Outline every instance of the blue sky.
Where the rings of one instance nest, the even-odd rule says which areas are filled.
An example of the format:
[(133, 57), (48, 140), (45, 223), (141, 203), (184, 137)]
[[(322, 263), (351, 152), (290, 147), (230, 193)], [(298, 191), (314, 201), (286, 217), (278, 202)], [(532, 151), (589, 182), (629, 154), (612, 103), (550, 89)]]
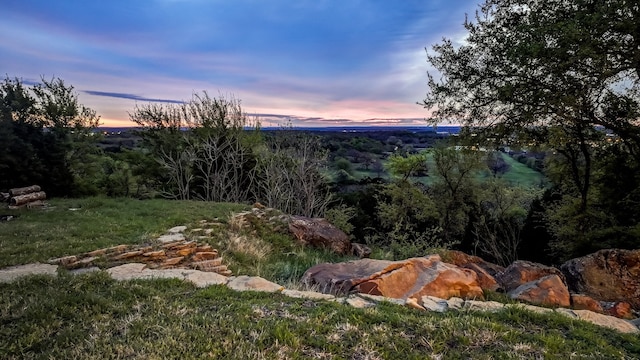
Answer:
[(96, 110), (106, 126), (130, 125), (127, 112), (144, 101), (173, 101), (188, 100), (193, 92), (207, 91), (212, 95), (233, 96), (240, 99), (246, 112), (263, 115), (263, 126), (276, 125), (288, 117), (297, 126), (422, 124), (427, 112), (417, 104), (427, 91), (427, 65), (425, 50), (445, 37), (460, 42), (465, 33), (462, 24), (466, 14), (472, 14), (477, 7), (477, 0), (420, 1), (348, 0), (317, 1), (245, 0), (3, 0), (0, 28), (0, 69), (4, 74), (30, 81), (56, 76), (77, 87), (82, 103)]

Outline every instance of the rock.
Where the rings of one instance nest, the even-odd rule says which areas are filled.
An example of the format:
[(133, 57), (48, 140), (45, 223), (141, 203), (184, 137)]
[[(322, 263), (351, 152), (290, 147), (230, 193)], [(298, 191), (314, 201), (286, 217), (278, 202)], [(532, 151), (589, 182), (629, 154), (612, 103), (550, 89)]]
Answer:
[(640, 330), (631, 322), (611, 316), (597, 313), (587, 310), (579, 310), (557, 309), (556, 312), (572, 318), (576, 318), (600, 326), (609, 328), (624, 333), (630, 333), (635, 334), (640, 333)]
[(640, 318), (638, 318), (628, 321), (635, 326), (639, 328), (640, 328)]
[(320, 218), (310, 218), (299, 216), (292, 216), (289, 225), (289, 229), (302, 245), (310, 245), (316, 247), (325, 247), (338, 254), (347, 255), (351, 253), (351, 244), (347, 235), (324, 219)]
[(482, 269), (491, 276), (494, 277), (499, 273), (503, 272), (505, 268), (499, 265), (488, 262), (481, 258), (477, 256), (469, 255), (463, 252), (455, 250), (446, 250), (442, 255), (443, 261), (460, 267), (466, 267), (465, 265), (471, 264), (475, 264)]
[(513, 263), (502, 272), (496, 275), (496, 279), (501, 286), (506, 292), (510, 292), (522, 285), (549, 275), (557, 275), (564, 284), (564, 276), (561, 271), (553, 267), (527, 261), (518, 260)]
[(73, 263), (77, 261), (77, 256), (64, 256), (66, 257), (54, 258), (56, 259), (51, 259), (47, 261), (49, 264), (66, 266)]
[(426, 310), (423, 306), (419, 304), (415, 298), (409, 298), (405, 300), (405, 305), (411, 308), (413, 308), (419, 310), (426, 311)]
[(566, 286), (558, 275), (549, 275), (537, 280), (526, 283), (509, 292), (508, 294), (510, 298), (535, 304), (547, 305), (565, 307), (570, 307), (570, 297), (569, 292)]
[(582, 310), (588, 310), (599, 313), (603, 313), (603, 308), (599, 302), (590, 297), (586, 295), (580, 294), (570, 294), (571, 305), (573, 309)]
[(162, 266), (173, 266), (179, 264), (183, 259), (184, 261), (184, 256), (178, 256), (180, 257), (175, 257), (166, 259), (161, 265)]
[(180, 233), (176, 233), (176, 234), (163, 235), (158, 238), (157, 240), (161, 243), (168, 243), (185, 240), (185, 238), (184, 234)]
[(310, 291), (306, 291), (290, 290), (286, 289), (281, 292), (286, 296), (294, 298), (299, 298), (313, 300), (331, 300), (336, 298), (332, 295), (316, 292)]
[(81, 275), (101, 271), (101, 269), (97, 267), (93, 266), (93, 267), (80, 268), (72, 270), (69, 271), (69, 274), (74, 275)]
[(462, 299), (457, 297), (453, 297), (446, 300), (447, 302), (448, 308), (453, 309), (458, 309), (458, 310), (463, 308), (465, 302), (466, 301)]
[(575, 292), (585, 294), (602, 301), (628, 301), (634, 309), (640, 310), (640, 249), (634, 250), (609, 249), (600, 251), (583, 257), (569, 260), (560, 267), (566, 277), (570, 289)]
[(422, 307), (424, 307), (427, 311), (442, 312), (446, 312), (448, 309), (448, 304), (447, 300), (441, 299), (436, 297), (428, 296), (423, 296), (420, 303)]
[(110, 254), (117, 254), (122, 253), (128, 250), (130, 246), (126, 245), (118, 245), (106, 249), (106, 252)]
[(366, 308), (375, 306), (375, 303), (371, 302), (368, 301), (358, 296), (350, 296), (346, 298), (345, 303), (353, 307), (363, 309), (361, 308)]
[(176, 226), (166, 231), (170, 234), (179, 234), (184, 232), (188, 228), (185, 226)]
[(500, 302), (492, 301), (485, 301), (469, 300), (465, 300), (463, 309), (477, 311), (497, 312), (501, 310), (506, 306)]
[(406, 301), (402, 299), (398, 299), (381, 296), (377, 295), (365, 294), (359, 294), (357, 295), (367, 300), (372, 301), (376, 303), (386, 302), (394, 304), (403, 306), (406, 305)]
[(371, 249), (367, 246), (363, 244), (357, 243), (352, 243), (352, 254), (357, 257), (362, 258), (369, 258), (371, 254)]
[(319, 264), (306, 271), (302, 278), (303, 282), (313, 286), (318, 286), (322, 292), (338, 294), (352, 291), (401, 299), (413, 298), (418, 299), (425, 295), (436, 296), (440, 298), (458, 297), (477, 298), (483, 298), (483, 293), (476, 280), (477, 276), (473, 271), (459, 268), (450, 264), (443, 263), (438, 255), (432, 255), (427, 257), (409, 259), (401, 261), (391, 261), (368, 259), (364, 259), (334, 264)]
[(196, 287), (201, 288), (207, 287), (213, 285), (225, 285), (228, 281), (228, 277), (218, 274), (214, 272), (205, 272), (194, 270), (185, 270), (185, 280), (192, 282)]
[(635, 317), (630, 303), (626, 302), (600, 302), (601, 307), (602, 306), (604, 314), (624, 319), (632, 319)]
[(65, 267), (69, 269), (74, 269), (91, 266), (93, 262), (99, 258), (95, 257), (85, 257), (73, 263), (66, 265)]
[[(549, 314), (554, 312), (554, 309), (546, 308), (532, 305), (528, 304), (508, 304), (504, 306), (506, 307), (504, 308), (514, 308), (523, 309), (539, 314)], [(566, 310), (568, 309), (558, 308), (556, 310)]]
[(475, 272), (478, 277), (478, 282), (481, 288), (490, 291), (496, 291), (501, 288), (495, 277), (499, 273), (505, 270), (504, 267), (488, 262), (477, 256), (473, 256), (457, 250), (448, 250), (442, 254), (444, 262), (452, 264), (460, 267), (469, 269)]
[(49, 264), (33, 263), (32, 264), (20, 265), (2, 269), (0, 269), (0, 283), (9, 283), (14, 281), (21, 277), (33, 275), (47, 275), (56, 276), (57, 272), (58, 266)]
[(122, 260), (132, 258), (143, 254), (143, 252), (139, 250), (135, 250), (137, 251), (132, 251), (126, 252), (114, 257), (115, 260)]
[(146, 268), (146, 265), (141, 263), (129, 263), (107, 269), (106, 271), (113, 279), (121, 281), (124, 280), (129, 280), (133, 279), (140, 278), (142, 270)]
[(501, 288), (496, 279), (491, 275), (483, 268), (478, 264), (474, 263), (470, 263), (462, 266), (464, 268), (471, 270), (475, 272), (477, 276), (477, 280), (479, 285), (482, 289), (492, 291), (496, 291)]
[(285, 288), (275, 283), (269, 281), (260, 277), (239, 276), (230, 280), (227, 285), (230, 288), (237, 291), (249, 291), (272, 292), (281, 292)]
[(156, 259), (165, 257), (166, 255), (165, 251), (163, 250), (159, 250), (155, 251), (152, 251), (141, 254), (145, 257), (148, 257), (152, 259)]
[(218, 251), (209, 251), (205, 252), (196, 252), (192, 257), (192, 261), (198, 262), (200, 261), (211, 260), (215, 259), (218, 255)]

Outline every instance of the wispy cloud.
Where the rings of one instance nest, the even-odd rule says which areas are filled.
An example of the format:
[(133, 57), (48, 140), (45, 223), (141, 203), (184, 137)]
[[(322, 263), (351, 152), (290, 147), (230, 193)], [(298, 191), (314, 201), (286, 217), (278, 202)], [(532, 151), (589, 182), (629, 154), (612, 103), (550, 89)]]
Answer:
[(81, 91), (87, 94), (97, 96), (117, 98), (133, 100), (137, 101), (150, 102), (172, 103), (179, 104), (185, 103), (184, 101), (171, 99), (164, 99), (150, 98), (132, 94), (113, 92), (108, 92), (88, 90), (83, 90)]

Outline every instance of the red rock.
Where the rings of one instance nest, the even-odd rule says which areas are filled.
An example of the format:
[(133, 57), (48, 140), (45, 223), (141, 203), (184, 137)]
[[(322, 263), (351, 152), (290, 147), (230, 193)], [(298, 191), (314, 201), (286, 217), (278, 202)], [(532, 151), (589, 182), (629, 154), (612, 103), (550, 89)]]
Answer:
[(116, 245), (118, 246), (111, 247), (106, 249), (107, 253), (122, 253), (126, 251), (129, 247), (128, 245)]
[(99, 256), (103, 256), (107, 253), (108, 249), (99, 249), (97, 250), (96, 250), (86, 253), (87, 256), (95, 257)]
[(612, 302), (628, 302), (635, 310), (640, 310), (640, 250), (607, 249), (583, 257), (569, 260), (560, 267), (566, 276), (568, 285), (572, 291), (588, 295), (598, 300)]
[(209, 260), (215, 259), (218, 255), (218, 254), (217, 250), (213, 252), (197, 252), (193, 255), (192, 260), (198, 262), (198, 261)]
[(446, 250), (442, 255), (443, 261), (460, 267), (464, 267), (469, 264), (475, 264), (482, 268), (485, 272), (494, 277), (499, 273), (503, 272), (505, 268), (499, 265), (486, 261), (478, 256), (470, 255), (460, 251), (454, 250)]
[(599, 313), (603, 313), (603, 308), (599, 302), (590, 297), (586, 295), (580, 294), (570, 294), (571, 305), (573, 309), (582, 310), (588, 310)]
[(633, 313), (632, 307), (630, 303), (626, 302), (601, 302), (602, 307), (604, 310), (604, 314), (605, 314), (619, 318), (626, 319), (634, 319), (635, 317)]
[(183, 256), (179, 256), (181, 257), (176, 257), (167, 259), (163, 262), (162, 266), (172, 266), (176, 265), (181, 262), (184, 258)]
[(549, 275), (557, 275), (564, 284), (564, 276), (561, 271), (556, 268), (537, 263), (519, 260), (513, 263), (502, 272), (496, 275), (496, 279), (503, 289), (507, 292), (509, 292), (524, 284), (540, 279)]
[(555, 306), (566, 307), (570, 307), (570, 296), (567, 288), (563, 281), (559, 276), (554, 274), (555, 275), (549, 275), (533, 281), (524, 284), (511, 291), (508, 293), (511, 298), (535, 304)]
[(149, 258), (154, 259), (161, 258), (166, 256), (166, 254), (164, 250), (160, 250), (156, 251), (152, 251), (144, 253), (142, 255)]
[(218, 252), (209, 245), (201, 245), (196, 247), (196, 252), (209, 252), (214, 251)]
[(139, 250), (134, 250), (136, 251), (130, 251), (113, 257), (114, 260), (122, 260), (132, 258), (137, 256), (142, 255), (143, 252)]
[(190, 247), (186, 248), (183, 248), (176, 251), (176, 254), (180, 256), (188, 256), (194, 253), (195, 253), (196, 249), (195, 247)]
[(473, 271), (460, 268), (454, 265), (443, 263), (438, 255), (433, 255), (426, 257), (409, 259), (401, 261), (389, 261), (369, 259), (365, 259), (335, 264), (319, 264), (306, 271), (302, 278), (303, 282), (313, 286), (318, 286), (322, 292), (327, 292), (336, 294), (347, 293), (353, 290), (364, 293), (402, 299), (414, 298), (419, 300), (423, 295), (428, 295), (446, 299), (451, 297), (482, 298), (484, 293), (477, 282), (477, 276)]
[(70, 269), (74, 269), (86, 267), (93, 264), (91, 263), (95, 260), (99, 258), (96, 257), (86, 257), (67, 265), (66, 264), (66, 268)]
[(299, 216), (292, 216), (289, 225), (289, 229), (301, 244), (310, 246), (327, 248), (338, 254), (346, 255), (351, 253), (351, 244), (347, 235), (342, 231), (331, 224), (327, 220), (320, 218), (310, 218)]
[(471, 270), (475, 272), (477, 276), (477, 280), (480, 287), (485, 290), (496, 291), (500, 288), (500, 286), (494, 277), (491, 275), (483, 268), (479, 264), (475, 263), (471, 263), (461, 266), (464, 268)]
[(64, 256), (66, 257), (55, 258), (57, 259), (52, 259), (48, 261), (50, 264), (54, 264), (64, 266), (74, 263), (77, 261), (77, 256)]
[(222, 258), (216, 258), (216, 259), (194, 262), (190, 265), (194, 268), (198, 270), (205, 271), (213, 271), (210, 269), (213, 269), (217, 267), (222, 265)]

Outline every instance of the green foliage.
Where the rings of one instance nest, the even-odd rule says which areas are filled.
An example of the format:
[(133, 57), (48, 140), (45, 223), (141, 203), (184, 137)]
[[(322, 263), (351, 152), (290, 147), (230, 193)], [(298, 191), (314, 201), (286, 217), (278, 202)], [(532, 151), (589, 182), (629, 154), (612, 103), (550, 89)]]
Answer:
[(350, 221), (355, 217), (356, 213), (356, 209), (342, 204), (338, 206), (328, 209), (325, 213), (325, 217), (330, 223), (344, 232), (348, 235), (352, 233), (354, 227)]
[(386, 166), (387, 170), (394, 176), (400, 178), (403, 182), (414, 176), (426, 174), (427, 170), (427, 153), (401, 155), (400, 153), (395, 153), (389, 157)]
[(47, 80), (43, 79), (41, 84), (25, 87), (20, 79), (5, 78), (0, 87), (0, 165), (0, 189), (5, 189), (36, 184), (40, 185), (50, 195), (73, 195), (75, 185), (91, 155), (96, 152), (93, 146), (96, 139), (91, 132), (98, 124), (99, 118), (94, 111), (80, 104), (72, 86), (68, 86), (60, 79)]

